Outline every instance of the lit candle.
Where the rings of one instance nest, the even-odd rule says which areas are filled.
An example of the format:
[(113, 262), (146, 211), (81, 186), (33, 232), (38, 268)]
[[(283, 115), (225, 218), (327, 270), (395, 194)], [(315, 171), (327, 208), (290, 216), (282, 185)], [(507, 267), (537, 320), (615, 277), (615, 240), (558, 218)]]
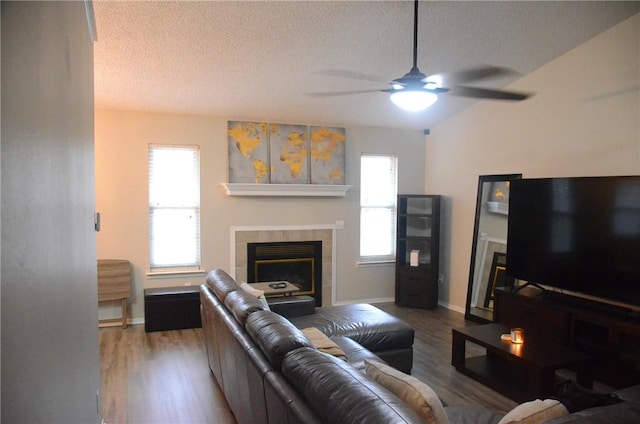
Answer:
[(512, 328), (511, 331), (511, 339), (512, 343), (514, 343), (519, 344), (524, 343), (524, 329), (520, 328)]

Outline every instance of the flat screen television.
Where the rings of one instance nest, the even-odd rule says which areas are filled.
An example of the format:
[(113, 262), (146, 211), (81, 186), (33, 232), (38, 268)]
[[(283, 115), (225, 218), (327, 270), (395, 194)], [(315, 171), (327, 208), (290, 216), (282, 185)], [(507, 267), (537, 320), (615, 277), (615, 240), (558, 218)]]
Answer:
[(544, 178), (515, 180), (511, 182), (509, 205), (506, 272), (508, 276), (535, 284), (547, 286), (640, 307), (640, 176), (618, 176), (612, 177)]

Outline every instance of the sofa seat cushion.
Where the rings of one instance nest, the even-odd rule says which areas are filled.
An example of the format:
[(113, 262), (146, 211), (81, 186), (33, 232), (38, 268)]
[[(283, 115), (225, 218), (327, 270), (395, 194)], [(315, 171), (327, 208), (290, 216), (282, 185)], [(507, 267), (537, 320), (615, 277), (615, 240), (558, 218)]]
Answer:
[(285, 355), (292, 350), (302, 347), (313, 347), (310, 341), (305, 337), (303, 333), (282, 316), (270, 311), (255, 311), (247, 318), (246, 325), (246, 329), (252, 339), (260, 348), (269, 361), (275, 369), (280, 370)]
[(347, 336), (374, 353), (380, 351), (412, 347), (414, 339), (414, 329), (403, 321), (369, 304), (353, 304), (320, 308), (316, 308), (316, 314), (296, 317), (290, 319), (293, 324), (299, 328), (316, 327), (328, 336)]
[(323, 422), (348, 424), (363, 423), (417, 423), (422, 421), (412, 409), (396, 396), (385, 389), (345, 362), (311, 348), (301, 348), (290, 352), (286, 355), (282, 367), (282, 374), (303, 397)]

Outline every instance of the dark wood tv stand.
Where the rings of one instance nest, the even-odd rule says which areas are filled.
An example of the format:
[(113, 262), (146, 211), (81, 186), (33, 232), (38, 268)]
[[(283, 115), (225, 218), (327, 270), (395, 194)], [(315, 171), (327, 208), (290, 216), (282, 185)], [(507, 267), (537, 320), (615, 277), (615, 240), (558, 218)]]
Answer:
[(551, 342), (574, 349), (592, 356), (595, 360), (594, 378), (614, 388), (621, 388), (640, 383), (640, 324), (637, 320), (637, 315), (624, 308), (555, 292), (551, 293), (532, 287), (526, 287), (515, 293), (508, 289), (497, 288), (495, 293), (494, 314), (494, 321), (510, 327), (523, 327), (525, 331), (542, 335)]

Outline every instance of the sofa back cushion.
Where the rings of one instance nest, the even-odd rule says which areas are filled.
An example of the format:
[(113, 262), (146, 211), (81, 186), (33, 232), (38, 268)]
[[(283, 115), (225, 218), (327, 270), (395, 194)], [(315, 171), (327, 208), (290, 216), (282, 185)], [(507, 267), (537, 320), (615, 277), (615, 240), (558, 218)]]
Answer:
[(275, 369), (280, 370), (283, 361), (286, 354), (291, 351), (303, 347), (313, 347), (310, 341), (305, 337), (303, 333), (292, 324), (285, 318), (280, 315), (270, 311), (258, 311), (251, 314), (246, 321), (246, 330), (254, 341), (260, 348), (269, 361)]
[(420, 416), (396, 396), (368, 378), (362, 373), (339, 359), (310, 348), (301, 348), (287, 353), (282, 365), (282, 374), (302, 395), (310, 406), (323, 422), (337, 422), (346, 424), (357, 423), (422, 423)]
[(224, 301), (224, 304), (234, 317), (241, 327), (244, 327), (248, 316), (256, 311), (262, 311), (264, 308), (261, 302), (254, 296), (249, 294), (242, 290), (235, 290), (227, 294)]
[(215, 269), (210, 272), (207, 276), (206, 283), (213, 291), (220, 301), (223, 304), (227, 295), (227, 294), (231, 292), (239, 289), (239, 287), (233, 279), (224, 271), (220, 269)]
[(268, 412), (269, 422), (277, 424), (322, 424), (319, 418), (311, 409), (302, 396), (287, 382), (279, 371), (271, 371), (266, 374), (265, 379), (265, 395)]

